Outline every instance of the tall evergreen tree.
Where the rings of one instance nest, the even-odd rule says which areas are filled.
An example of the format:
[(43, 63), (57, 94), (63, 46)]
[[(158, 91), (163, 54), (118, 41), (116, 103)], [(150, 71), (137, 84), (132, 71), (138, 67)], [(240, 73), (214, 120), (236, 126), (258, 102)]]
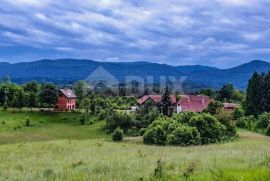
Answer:
[(261, 75), (256, 72), (255, 72), (252, 77), (249, 81), (247, 89), (246, 104), (246, 111), (248, 115), (253, 115), (257, 116), (262, 113), (264, 109), (263, 102), (264, 93), (263, 88), (263, 75)]
[(270, 112), (270, 71), (264, 76), (263, 83), (263, 98), (262, 96), (264, 109), (263, 111), (266, 112)]
[(172, 113), (170, 113), (170, 108), (172, 104), (171, 101), (170, 96), (170, 92), (168, 86), (166, 86), (166, 89), (164, 95), (162, 96), (161, 105), (161, 110), (163, 114), (164, 115), (168, 116)]

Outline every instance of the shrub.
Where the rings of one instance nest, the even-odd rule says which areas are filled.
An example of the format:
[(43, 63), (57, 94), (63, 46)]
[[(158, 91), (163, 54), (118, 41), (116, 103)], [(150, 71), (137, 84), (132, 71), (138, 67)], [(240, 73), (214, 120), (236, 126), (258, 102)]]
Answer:
[(144, 135), (147, 129), (145, 128), (141, 128), (139, 132), (139, 135), (142, 136)]
[(106, 119), (106, 123), (105, 128), (107, 131), (107, 132), (111, 133), (118, 127), (122, 129), (125, 133), (129, 130), (128, 129), (132, 128), (132, 127), (134, 124), (133, 120), (132, 120), (131, 116), (125, 113), (116, 112), (112, 112), (112, 114)]
[(122, 141), (123, 139), (123, 129), (122, 131), (119, 127), (117, 128), (116, 128), (112, 134), (112, 140), (115, 141)]
[(253, 116), (249, 116), (245, 117), (247, 125), (247, 129), (254, 131), (256, 131), (257, 123), (257, 119), (252, 115)]
[(244, 109), (243, 109), (239, 107), (237, 107), (233, 112), (233, 116), (234, 120), (238, 120), (239, 119), (245, 115), (245, 113)]
[(209, 114), (201, 114), (191, 118), (190, 123), (190, 125), (197, 128), (200, 133), (201, 139), (201, 143), (203, 144), (216, 143), (221, 141), (224, 139), (226, 128), (214, 117)]
[(168, 130), (170, 123), (171, 125), (172, 119), (163, 117), (161, 117), (156, 120), (150, 125), (149, 126), (144, 135), (144, 143), (149, 144), (164, 145), (166, 144), (167, 134), (169, 133)]
[(174, 114), (172, 118), (173, 119), (180, 123), (187, 124), (188, 124), (190, 120), (193, 116), (197, 115), (197, 113), (191, 112), (185, 112), (178, 114)]
[(257, 119), (253, 116), (245, 116), (243, 117), (242, 117), (236, 121), (236, 125), (240, 128), (245, 128), (252, 131), (256, 131), (257, 127)]
[(163, 169), (164, 171), (164, 162), (161, 162), (163, 161), (159, 159), (157, 162), (156, 168), (155, 168), (154, 172), (154, 176), (160, 178), (163, 176), (163, 171), (164, 173)]
[(269, 124), (266, 130), (265, 134), (268, 136), (270, 136), (270, 124)]
[(185, 170), (183, 174), (183, 177), (186, 179), (184, 180), (188, 180), (189, 177), (194, 174), (194, 172), (196, 168), (199, 164), (199, 162), (198, 161), (194, 161), (189, 163), (187, 168)]
[(201, 138), (199, 133), (197, 129), (196, 128), (182, 125), (177, 128), (168, 136), (167, 143), (170, 145), (178, 145), (182, 146), (197, 145), (201, 143)]
[(108, 118), (112, 113), (112, 110), (110, 109), (104, 109), (102, 110), (101, 110), (99, 114), (98, 115), (98, 116), (100, 120), (104, 120)]
[(128, 129), (127, 134), (129, 136), (139, 136), (140, 132), (139, 131), (136, 127), (131, 127), (133, 128)]
[(268, 126), (270, 122), (270, 113), (264, 112), (266, 113), (261, 114), (258, 118), (257, 127), (261, 129), (266, 129)]
[(135, 114), (134, 116), (135, 122), (134, 121), (135, 126), (139, 129), (144, 128), (146, 128), (151, 124), (157, 119), (162, 116), (161, 115), (160, 112), (156, 109), (154, 109), (149, 112), (150, 113), (146, 113), (140, 112), (139, 114)]
[(216, 114), (218, 109), (222, 108), (223, 106), (221, 102), (217, 101), (213, 102), (210, 102), (210, 103), (207, 108), (204, 112), (209, 113), (212, 115)]
[(247, 124), (246, 117), (243, 117), (239, 118), (236, 122), (236, 126), (240, 128), (247, 128)]
[(95, 123), (94, 119), (90, 119), (92, 120), (89, 120), (88, 124), (91, 125)]
[(29, 127), (30, 125), (30, 119), (28, 117), (25, 122), (25, 126)]
[(195, 114), (189, 121), (185, 124), (179, 122), (181, 116), (173, 116), (173, 118), (164, 117), (160, 117), (149, 126), (146, 131), (143, 138), (144, 139), (144, 143), (148, 144), (165, 145), (178, 145), (183, 146), (214, 143), (227, 140), (231, 137), (236, 135), (226, 134), (228, 130), (225, 125), (221, 124), (213, 115), (202, 113), (204, 114)]
[(156, 133), (154, 129), (150, 129), (148, 130), (147, 130), (143, 136), (143, 140), (145, 144), (155, 144), (156, 143), (155, 139), (156, 141)]
[(167, 136), (166, 131), (161, 125), (157, 125), (159, 126), (154, 127), (151, 129), (147, 131), (146, 132), (144, 135), (144, 143), (148, 144), (165, 145), (166, 143)]
[(161, 116), (160, 112), (156, 109), (153, 109), (152, 112), (151, 110), (147, 116), (148, 116), (147, 122), (148, 120), (148, 125), (155, 121), (157, 118)]
[(222, 108), (217, 111), (216, 117), (220, 123), (223, 123), (221, 124), (225, 125), (226, 129), (226, 135), (231, 137), (236, 135), (236, 128), (235, 121), (233, 121), (233, 116), (231, 112), (229, 112)]
[(83, 113), (80, 118), (80, 120), (79, 120), (81, 125), (85, 125), (85, 124), (87, 121), (87, 114), (85, 113)]

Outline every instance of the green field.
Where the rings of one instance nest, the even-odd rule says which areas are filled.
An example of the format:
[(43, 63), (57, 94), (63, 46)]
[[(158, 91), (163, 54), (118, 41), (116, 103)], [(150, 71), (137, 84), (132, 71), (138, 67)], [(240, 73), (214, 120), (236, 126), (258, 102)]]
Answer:
[[(63, 113), (41, 112), (18, 112), (14, 113), (13, 111), (5, 112), (0, 111), (0, 144), (11, 143), (27, 142), (32, 141), (47, 141), (52, 140), (71, 139), (76, 140), (97, 139), (104, 138), (106, 139), (111, 138), (103, 132), (102, 129), (103, 122), (97, 122), (92, 125), (80, 125), (79, 119), (81, 114), (77, 113)], [(29, 118), (31, 126), (26, 128), (25, 123), (27, 118)], [(95, 119), (93, 116), (93, 120)]]
[[(262, 135), (246, 131), (239, 131), (240, 139), (231, 143), (181, 148), (182, 147), (166, 147), (148, 146), (143, 144), (141, 138), (126, 138), (123, 142), (117, 143), (111, 142), (110, 136), (105, 134), (102, 129), (104, 122), (97, 120), (94, 124), (81, 126), (78, 120), (79, 115), (76, 113), (45, 113), (31, 112), (15, 113), (11, 112), (0, 112), (0, 180), (99, 180), (113, 180), (117, 181), (136, 180), (159, 180), (160, 178), (154, 177), (154, 173), (158, 160), (162, 160), (162, 175), (161, 180), (204, 180), (251, 180), (266, 181), (270, 180), (270, 138)], [(28, 116), (31, 123), (31, 127), (26, 127), (24, 124)]]

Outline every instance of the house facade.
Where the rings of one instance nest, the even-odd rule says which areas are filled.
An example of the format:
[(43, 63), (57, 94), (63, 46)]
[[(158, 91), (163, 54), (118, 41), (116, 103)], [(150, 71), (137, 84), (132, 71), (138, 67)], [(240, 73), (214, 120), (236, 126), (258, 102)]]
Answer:
[[(179, 99), (176, 98), (176, 96), (172, 95), (170, 97), (172, 105), (174, 108), (175, 112), (179, 113), (182, 112), (201, 112), (205, 110), (208, 106), (211, 101), (209, 97), (208, 96), (196, 95), (181, 95)], [(162, 97), (161, 95), (146, 95), (141, 98), (137, 100), (139, 106), (143, 106), (149, 103), (150, 103), (157, 106), (161, 103)]]
[(58, 101), (55, 105), (54, 107), (54, 111), (70, 111), (76, 109), (76, 95), (71, 91), (73, 90), (67, 89), (59, 89), (58, 94)]

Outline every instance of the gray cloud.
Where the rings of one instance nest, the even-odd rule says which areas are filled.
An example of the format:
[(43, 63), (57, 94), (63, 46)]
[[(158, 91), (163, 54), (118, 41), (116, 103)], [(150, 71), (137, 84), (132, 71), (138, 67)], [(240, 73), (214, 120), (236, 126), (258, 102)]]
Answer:
[[(106, 0), (18, 0), (3, 0), (0, 6), (0, 37), (1, 45), (9, 45), (7, 50), (11, 55), (0, 55), (2, 59), (13, 59), (15, 50), (19, 47), (24, 47), (23, 52), (14, 57), (30, 58), (33, 53), (33, 58), (40, 57), (58, 58), (62, 55), (67, 57), (95, 59), (113, 61), (117, 56), (117, 61), (127, 61), (144, 60), (162, 63), (175, 64), (201, 64), (225, 67), (236, 65), (253, 59), (268, 58), (269, 52), (269, 32), (270, 28), (268, 7), (270, 3), (266, 0), (257, 1), (253, 0), (197, 0), (193, 1), (185, 0), (146, 0), (142, 1)], [(9, 47), (13, 45), (14, 53)]]

